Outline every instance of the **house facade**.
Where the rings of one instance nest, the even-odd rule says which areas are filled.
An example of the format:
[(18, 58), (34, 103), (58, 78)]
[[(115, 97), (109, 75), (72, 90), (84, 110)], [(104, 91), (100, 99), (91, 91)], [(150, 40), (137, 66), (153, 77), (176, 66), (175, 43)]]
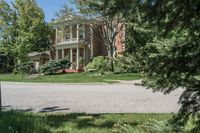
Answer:
[[(100, 37), (102, 36), (97, 34), (99, 33), (88, 23), (87, 22), (84, 18), (77, 16), (71, 16), (67, 18), (61, 18), (61, 19), (54, 22), (55, 30), (55, 36), (52, 47), (54, 49), (51, 53), (51, 59), (57, 60), (59, 59), (68, 58), (72, 64), (70, 69), (78, 71), (83, 69), (86, 64), (93, 58), (97, 56), (107, 56), (107, 49), (104, 43), (103, 38)], [(115, 41), (116, 45), (116, 50), (117, 54), (122, 54), (125, 50), (125, 45), (123, 39), (124, 41), (125, 34), (123, 29), (116, 37)]]

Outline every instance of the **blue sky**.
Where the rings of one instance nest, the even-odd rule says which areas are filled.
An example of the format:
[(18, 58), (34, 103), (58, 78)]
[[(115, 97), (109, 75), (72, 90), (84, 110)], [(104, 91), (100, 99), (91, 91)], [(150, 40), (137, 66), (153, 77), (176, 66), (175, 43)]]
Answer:
[[(45, 14), (45, 19), (47, 22), (51, 21), (51, 19), (55, 18), (55, 12), (59, 10), (64, 4), (66, 4), (70, 6), (72, 5), (67, 1), (69, 0), (37, 0), (38, 5), (42, 8)], [(14, 0), (6, 0), (6, 2), (9, 2)]]

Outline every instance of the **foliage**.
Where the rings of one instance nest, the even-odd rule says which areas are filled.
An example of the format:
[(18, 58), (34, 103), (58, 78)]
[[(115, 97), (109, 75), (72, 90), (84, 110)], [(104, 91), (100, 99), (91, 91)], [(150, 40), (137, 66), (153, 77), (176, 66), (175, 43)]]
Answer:
[(88, 22), (93, 32), (102, 42), (104, 46), (105, 45), (107, 49), (107, 55), (108, 55), (111, 68), (111, 71), (114, 72), (114, 64), (113, 60), (114, 54), (116, 51), (116, 38), (123, 29), (125, 25), (125, 22), (121, 14), (117, 12), (113, 15), (111, 16), (107, 16), (108, 12), (109, 12), (108, 7), (111, 7), (114, 0), (104, 1), (106, 0), (71, 0), (76, 6), (79, 11), (79, 14), (87, 18), (87, 24)]
[(41, 67), (41, 73), (45, 74), (46, 75), (51, 75), (59, 72), (60, 71), (62, 72), (66, 69), (70, 68), (70, 61), (67, 59), (63, 59), (61, 60), (54, 60), (50, 61)]
[(117, 57), (114, 59), (114, 67), (115, 65), (114, 73), (119, 73), (117, 74), (122, 73), (130, 73), (137, 72), (138, 68), (138, 65), (135, 57), (130, 54), (125, 54), (125, 55)]
[(110, 70), (109, 62), (108, 58), (102, 56), (98, 56), (98, 57), (93, 58), (92, 62), (89, 63), (86, 67), (86, 69), (87, 71), (94, 70), (98, 72), (102, 72), (100, 73), (105, 72), (111, 71)]
[[(28, 113), (16, 111), (4, 111), (6, 112), (1, 112), (0, 117), (0, 132), (3, 133), (111, 133), (113, 129), (113, 125), (119, 121), (120, 118), (121, 123), (128, 123), (125, 125), (131, 125), (133, 130), (136, 131), (140, 131), (137, 125), (139, 125), (143, 123), (148, 119), (150, 118), (154, 119), (161, 120), (168, 118), (170, 116), (167, 114), (113, 114), (95, 114), (73, 113), (49, 113), (45, 114), (41, 113)], [(144, 133), (142, 132), (136, 132), (139, 133)], [(130, 132), (133, 133), (135, 132)]]
[(31, 114), (21, 112), (13, 111), (9, 111), (7, 112), (0, 112), (0, 132), (3, 133), (37, 133), (49, 133), (48, 128), (46, 125), (46, 119), (39, 116)]
[[(137, 49), (137, 53), (143, 61), (141, 61), (141, 66), (145, 76), (144, 84), (151, 88), (155, 91), (161, 91), (166, 94), (176, 89), (181, 87), (184, 89), (179, 101), (181, 107), (177, 116), (174, 120), (174, 125), (185, 125), (189, 119), (190, 115), (197, 115), (200, 109), (199, 95), (200, 93), (200, 80), (197, 79), (196, 76), (200, 75), (200, 49), (200, 45), (199, 41), (200, 35), (200, 11), (199, 4), (200, 6), (200, 1), (192, 0), (181, 0), (183, 1), (175, 0), (148, 0), (142, 1), (121, 0), (113, 2), (113, 8), (109, 8), (111, 17), (114, 14), (116, 10), (120, 11), (122, 14), (126, 14), (125, 18), (127, 19), (131, 18), (131, 22), (129, 21), (128, 25), (134, 28), (133, 23), (142, 24), (148, 30), (153, 31), (152, 36), (146, 41), (144, 41), (144, 45), (139, 45), (139, 50)], [(198, 125), (200, 121), (200, 117), (197, 117), (197, 121)]]
[(34, 72), (34, 63), (32, 62), (24, 62), (26, 63), (21, 63), (23, 64), (19, 65), (18, 69), (19, 73), (24, 74), (30, 74)]
[(16, 39), (16, 44), (15, 42), (16, 47), (15, 50), (17, 51), (17, 55), (21, 61), (27, 60), (26, 59), (27, 55), (29, 52), (36, 51), (40, 51), (46, 49), (44, 48), (48, 48), (50, 42), (48, 41), (50, 40), (49, 36), (50, 30), (49, 30), (47, 25), (45, 22), (44, 18), (44, 14), (41, 8), (39, 7), (38, 6), (35, 0), (15, 0), (14, 7), (15, 11), (17, 15), (17, 18), (18, 32), (19, 30), (18, 35)]
[(17, 34), (16, 29), (16, 21), (15, 14), (10, 6), (5, 0), (1, 0), (0, 3), (0, 54), (4, 55), (5, 56), (7, 61), (6, 62), (5, 67), (7, 67), (7, 69), (13, 69), (14, 65), (15, 53), (12, 51), (14, 51), (14, 47), (15, 39), (14, 39)]
[(171, 125), (170, 124), (167, 120), (160, 121), (152, 119), (149, 120), (149, 121), (141, 125), (140, 126), (141, 129), (146, 132), (151, 133), (172, 133), (183, 132), (183, 131), (180, 127), (177, 132), (177, 129), (176, 129)]
[(135, 133), (137, 132), (133, 129), (134, 128), (129, 125), (131, 124), (125, 124), (119, 121), (118, 123), (114, 124), (112, 132), (115, 133)]
[(44, 14), (41, 8), (39, 8), (35, 0), (17, 0), (13, 1), (10, 5), (3, 0), (1, 1), (0, 2), (0, 6), (2, 6), (2, 8), (0, 8), (0, 38), (1, 52), (3, 52), (7, 57), (11, 58), (10, 60), (14, 62), (15, 66), (17, 65), (17, 61), (20, 60), (21, 62), (25, 62), (29, 59), (27, 59), (27, 54), (34, 51), (43, 51), (43, 50), (48, 48), (50, 43), (50, 37), (51, 31), (49, 27), (46, 23), (44, 19)]

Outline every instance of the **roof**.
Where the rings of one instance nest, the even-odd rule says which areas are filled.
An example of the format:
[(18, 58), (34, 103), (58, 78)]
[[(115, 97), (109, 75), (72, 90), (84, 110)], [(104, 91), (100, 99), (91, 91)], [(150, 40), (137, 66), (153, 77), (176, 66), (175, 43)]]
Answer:
[(63, 24), (69, 23), (67, 24), (81, 23), (79, 22), (86, 23), (88, 21), (89, 21), (86, 17), (75, 15), (66, 15), (68, 16), (63, 16), (59, 18), (58, 18), (55, 20), (53, 22), (54, 25), (59, 25), (65, 23)]
[(40, 53), (38, 52), (33, 52), (28, 54), (28, 57), (38, 56), (43, 55), (50, 55), (50, 51), (45, 51)]

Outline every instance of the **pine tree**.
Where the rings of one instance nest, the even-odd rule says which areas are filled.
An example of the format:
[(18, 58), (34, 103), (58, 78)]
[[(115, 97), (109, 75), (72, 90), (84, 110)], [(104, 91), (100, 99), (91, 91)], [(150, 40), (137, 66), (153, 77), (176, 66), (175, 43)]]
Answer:
[[(139, 51), (135, 52), (144, 59), (141, 66), (143, 70), (145, 79), (144, 80), (144, 84), (151, 88), (155, 91), (160, 91), (166, 94), (171, 92), (178, 88), (182, 88), (183, 92), (179, 100), (181, 107), (177, 116), (174, 120), (177, 123), (184, 125), (187, 121), (191, 115), (195, 115), (197, 119), (196, 120), (196, 131), (198, 131), (200, 123), (200, 118), (199, 114), (200, 106), (200, 82), (199, 78), (200, 72), (200, 7), (200, 1), (196, 0), (146, 0), (142, 1), (116, 0), (113, 6), (114, 8), (109, 9), (112, 16), (116, 10), (120, 11), (124, 14), (128, 15), (123, 17), (130, 20), (128, 23), (130, 28), (134, 29), (133, 23), (140, 24), (146, 27), (147, 30), (153, 31), (153, 37), (148, 40), (149, 41), (144, 41), (144, 45), (139, 45)], [(133, 29), (129, 36), (135, 35)], [(138, 12), (139, 14), (140, 21), (137, 21), (138, 17)], [(126, 3), (130, 3), (127, 5)], [(146, 31), (143, 33), (147, 33)]]

